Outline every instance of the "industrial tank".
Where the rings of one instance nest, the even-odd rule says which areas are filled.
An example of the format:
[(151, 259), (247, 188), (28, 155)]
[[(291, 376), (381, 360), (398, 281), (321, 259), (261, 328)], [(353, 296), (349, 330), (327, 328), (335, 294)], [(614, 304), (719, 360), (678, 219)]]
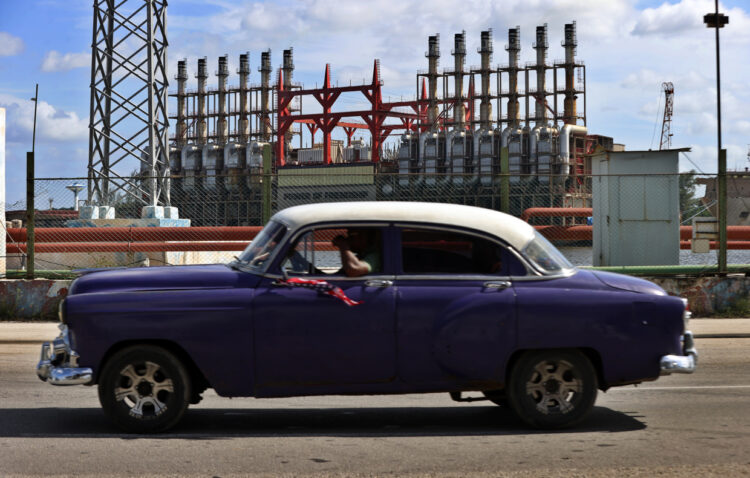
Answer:
[(363, 161), (370, 161), (371, 157), (370, 147), (361, 139), (351, 141), (351, 144), (343, 149), (343, 158), (345, 163), (351, 163)]
[(202, 154), (201, 147), (196, 145), (187, 145), (182, 150), (182, 163), (183, 173), (182, 188), (186, 191), (190, 191), (199, 188), (199, 180), (196, 176), (200, 176), (200, 172), (202, 168)]
[(509, 166), (510, 182), (515, 183), (520, 182), (523, 172), (524, 155), (526, 136), (524, 130), (518, 127), (508, 127), (502, 132), (501, 147), (508, 147), (508, 152)]
[(171, 146), (169, 149), (169, 164), (170, 170), (173, 174), (180, 172), (182, 163), (182, 156), (181, 151), (178, 147)]
[(238, 143), (228, 143), (224, 145), (224, 164), (226, 171), (225, 185), (228, 191), (233, 192), (239, 192), (242, 190), (245, 162), (245, 154), (246, 145)]
[(205, 172), (204, 185), (205, 190), (219, 190), (223, 189), (224, 183), (223, 173), (224, 165), (224, 154), (221, 147), (215, 144), (203, 145), (202, 155), (203, 157), (203, 164)]
[(481, 129), (474, 134), (473, 169), (474, 174), (471, 178), (471, 182), (476, 181), (478, 171), (481, 185), (486, 186), (490, 186), (493, 180), (495, 169), (495, 165), (498, 161), (499, 152), (497, 147), (496, 132), (492, 130)]
[(474, 174), (473, 178), (476, 179), (476, 172), (473, 163), (474, 162), (473, 153), (472, 134), (465, 131), (454, 131), (448, 134), (448, 147), (449, 163), (451, 168), (453, 184), (459, 185), (470, 181), (468, 174)]
[(546, 125), (538, 128), (538, 135), (536, 141), (536, 155), (537, 177), (539, 182), (546, 184), (550, 182), (551, 176), (556, 173), (555, 167), (557, 166), (556, 161), (558, 145), (558, 131), (554, 128)]
[(407, 133), (402, 135), (398, 153), (398, 168), (399, 176), (398, 183), (400, 187), (408, 188), (410, 184), (410, 173), (419, 171), (418, 148), (418, 136), (411, 133)]
[(445, 180), (445, 175), (438, 176), (438, 173), (446, 173), (445, 156), (445, 138), (438, 133), (432, 132), (425, 132), (420, 137), (420, 162), (424, 169), (424, 178), (420, 175), (417, 179), (417, 185), (424, 179), (426, 185), (431, 186), (435, 186), (440, 181)]

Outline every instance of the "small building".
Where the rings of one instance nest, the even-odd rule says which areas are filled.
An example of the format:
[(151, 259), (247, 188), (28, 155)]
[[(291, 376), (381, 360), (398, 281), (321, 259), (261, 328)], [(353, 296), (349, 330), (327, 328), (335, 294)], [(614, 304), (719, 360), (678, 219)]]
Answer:
[(614, 151), (598, 148), (592, 158), (593, 248), (593, 266), (679, 265), (680, 238), (679, 183), (679, 153), (691, 150), (687, 148), (652, 151)]

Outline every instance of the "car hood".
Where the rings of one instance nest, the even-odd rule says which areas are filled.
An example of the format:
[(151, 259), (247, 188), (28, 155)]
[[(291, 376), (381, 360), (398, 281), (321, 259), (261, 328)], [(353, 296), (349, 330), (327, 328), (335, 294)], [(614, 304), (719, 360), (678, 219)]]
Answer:
[(615, 273), (600, 271), (592, 271), (593, 275), (599, 279), (603, 283), (611, 287), (622, 290), (647, 294), (658, 295), (667, 295), (665, 291), (660, 287), (652, 282), (642, 279), (630, 276)]
[(69, 295), (100, 292), (115, 292), (155, 290), (201, 289), (212, 288), (236, 288), (245, 274), (222, 264), (220, 265), (177, 266), (116, 269), (90, 272), (77, 278), (70, 286)]

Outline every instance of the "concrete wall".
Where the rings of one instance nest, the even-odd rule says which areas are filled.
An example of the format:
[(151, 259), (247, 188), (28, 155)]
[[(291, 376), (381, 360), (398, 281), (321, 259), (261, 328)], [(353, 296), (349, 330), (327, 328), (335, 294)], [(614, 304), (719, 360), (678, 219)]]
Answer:
[(694, 317), (703, 317), (725, 312), (730, 309), (750, 309), (750, 279), (743, 276), (729, 277), (672, 278), (659, 277), (655, 278), (645, 278), (658, 284), (669, 293), (687, 298)]
[[(665, 278), (663, 278), (649, 278), (658, 284), (671, 294), (688, 298), (693, 317), (704, 317), (736, 307), (741, 308), (749, 307), (747, 302), (750, 295), (750, 278), (740, 277)], [(59, 280), (36, 279), (32, 281), (22, 280), (0, 280), (0, 320), (55, 319), (58, 303), (67, 293), (71, 281)]]
[(0, 320), (37, 319), (56, 319), (58, 304), (67, 294), (70, 281), (41, 279), (36, 279), (32, 281), (24, 280), (0, 280)]

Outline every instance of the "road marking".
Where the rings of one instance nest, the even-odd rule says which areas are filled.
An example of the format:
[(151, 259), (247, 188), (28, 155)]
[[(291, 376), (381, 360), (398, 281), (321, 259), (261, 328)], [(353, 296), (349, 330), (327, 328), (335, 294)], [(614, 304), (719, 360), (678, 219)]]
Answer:
[(683, 386), (661, 387), (647, 387), (623, 388), (614, 388), (610, 390), (623, 391), (652, 390), (660, 391), (667, 390), (686, 390), (709, 389), (750, 389), (750, 385), (718, 385), (714, 386)]

